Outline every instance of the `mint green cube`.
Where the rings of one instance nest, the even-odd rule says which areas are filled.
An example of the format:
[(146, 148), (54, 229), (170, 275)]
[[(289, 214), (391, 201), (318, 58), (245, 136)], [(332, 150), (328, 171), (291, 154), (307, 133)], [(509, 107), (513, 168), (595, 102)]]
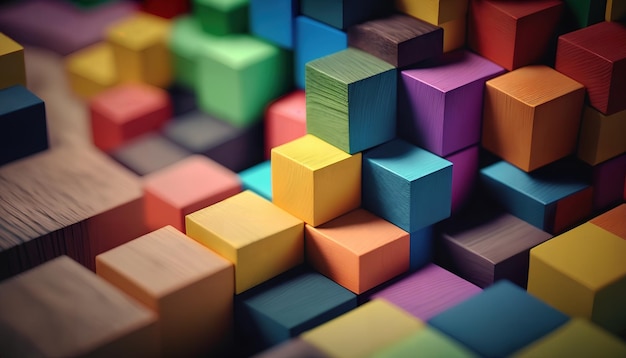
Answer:
[(203, 31), (199, 21), (193, 16), (186, 15), (173, 19), (168, 45), (172, 55), (172, 64), (175, 82), (189, 89), (195, 90), (198, 76), (197, 66), (199, 49), (212, 41), (217, 37), (208, 34)]
[(248, 29), (248, 12), (249, 0), (193, 0), (193, 13), (199, 21), (203, 30), (209, 34), (221, 36), (229, 34), (240, 33), (245, 33)]

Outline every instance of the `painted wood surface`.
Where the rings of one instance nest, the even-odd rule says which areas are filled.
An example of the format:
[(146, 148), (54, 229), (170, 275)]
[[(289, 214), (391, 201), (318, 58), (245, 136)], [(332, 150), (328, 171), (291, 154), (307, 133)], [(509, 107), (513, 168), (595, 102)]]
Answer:
[(112, 158), (139, 176), (143, 176), (158, 171), (183, 159), (192, 154), (170, 141), (161, 134), (152, 132), (131, 140), (109, 153)]
[(27, 86), (26, 79), (26, 73), (24, 55), (24, 49), (22, 45), (3, 33), (0, 33), (0, 71), (2, 74), (0, 81), (0, 89), (4, 89), (16, 85)]
[(300, 1), (294, 0), (249, 0), (249, 21), (250, 33), (273, 43), (285, 49), (294, 49), (294, 44), (295, 33), (294, 24), (295, 18), (299, 13), (300, 5)]
[(480, 158), (480, 145), (474, 145), (452, 154), (444, 158), (453, 164), (452, 177), (452, 188), (451, 211), (451, 215), (455, 215), (463, 209), (475, 194), (477, 187), (478, 170)]
[(239, 177), (241, 181), (243, 190), (250, 190), (270, 201), (272, 201), (272, 191), (271, 168), (271, 162), (267, 160), (244, 170), (238, 173)]
[(621, 111), (611, 115), (605, 115), (589, 106), (585, 106), (583, 110), (577, 154), (578, 158), (586, 162), (591, 165), (596, 165), (621, 154), (626, 152), (626, 143), (623, 139), (626, 134), (626, 110)]
[(344, 30), (351, 26), (371, 19), (378, 16), (386, 14), (390, 9), (390, 5), (383, 1), (373, 0), (365, 0), (357, 2), (352, 1), (316, 0), (300, 0), (300, 10), (301, 14), (331, 26), (340, 30)]
[(626, 153), (619, 156), (594, 166), (591, 168), (593, 192), (593, 209), (594, 213), (601, 213), (623, 202), (624, 182), (623, 178), (626, 178)]
[(426, 0), (418, 2), (407, 0), (396, 0), (394, 3), (396, 9), (400, 11), (416, 18), (419, 18), (432, 24), (437, 25), (466, 16), (468, 8), (468, 0), (454, 0), (450, 1), (442, 0)]
[(112, 46), (106, 42), (100, 42), (88, 47), (78, 50), (65, 58), (67, 76), (72, 92), (81, 98), (87, 100), (100, 93), (115, 86), (119, 81), (118, 72), (115, 64), (113, 50)]
[(397, 357), (398, 358), (411, 356), (416, 354), (428, 356), (434, 356), (462, 358), (478, 357), (474, 353), (464, 346), (433, 328), (427, 326), (404, 339), (387, 347), (380, 350), (372, 355), (372, 357), (381, 358)]
[(590, 224), (591, 223), (600, 227), (626, 240), (626, 204), (621, 204), (601, 214), (590, 220)]
[(296, 139), (306, 134), (306, 93), (302, 90), (296, 90), (267, 105), (264, 118), (264, 124), (265, 158), (269, 160), (271, 153), (271, 149)]
[(217, 0), (190, 0), (192, 4), (192, 9), (194, 14), (199, 20), (202, 26), (203, 30), (207, 33), (218, 36), (222, 36), (230, 34), (247, 32), (248, 28), (249, 10), (249, 0), (234, 0), (225, 2)]

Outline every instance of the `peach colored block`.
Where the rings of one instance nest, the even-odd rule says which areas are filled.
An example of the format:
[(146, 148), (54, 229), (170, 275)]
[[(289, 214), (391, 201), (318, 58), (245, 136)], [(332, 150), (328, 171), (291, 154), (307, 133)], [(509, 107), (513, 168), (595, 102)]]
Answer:
[(597, 216), (589, 221), (592, 223), (626, 240), (626, 204), (622, 204), (602, 214)]
[(145, 219), (147, 227), (151, 230), (155, 230), (167, 225), (171, 225), (184, 232), (184, 221), (186, 215), (218, 202), (240, 192), (242, 188), (238, 175), (218, 163), (202, 155), (193, 155), (147, 176), (144, 181)]
[(301, 90), (297, 90), (280, 98), (268, 106), (265, 115), (265, 157), (269, 159), (271, 149), (303, 136), (306, 134), (306, 102), (305, 91)]
[(134, 83), (119, 85), (109, 89), (93, 97), (89, 104), (90, 117), (91, 121), (92, 138), (95, 145), (103, 151), (109, 151), (132, 139), (148, 132), (160, 129), (164, 123), (172, 117), (172, 104), (167, 92), (160, 88), (148, 85)]
[(362, 293), (408, 270), (410, 257), (409, 252), (410, 238), (407, 232), (363, 209), (358, 209), (317, 227), (306, 225), (305, 230), (306, 256), (309, 262), (315, 269), (346, 288), (358, 294)]

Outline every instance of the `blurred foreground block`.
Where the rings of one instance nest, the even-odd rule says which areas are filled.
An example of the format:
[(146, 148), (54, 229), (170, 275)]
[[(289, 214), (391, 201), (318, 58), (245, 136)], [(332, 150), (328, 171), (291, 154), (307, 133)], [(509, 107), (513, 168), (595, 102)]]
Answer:
[(0, 32), (0, 90), (9, 87), (19, 84), (26, 88), (26, 75), (24, 57), (24, 47), (6, 35)]

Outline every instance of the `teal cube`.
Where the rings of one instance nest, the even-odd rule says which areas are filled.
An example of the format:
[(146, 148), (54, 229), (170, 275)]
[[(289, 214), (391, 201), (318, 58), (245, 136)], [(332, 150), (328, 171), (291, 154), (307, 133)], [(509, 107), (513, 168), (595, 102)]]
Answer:
[(200, 23), (204, 31), (209, 34), (220, 36), (236, 33), (245, 33), (248, 29), (248, 14), (249, 0), (193, 0), (193, 13)]
[(243, 190), (250, 190), (270, 201), (272, 200), (271, 175), (271, 162), (268, 160), (241, 171), (238, 174), (243, 186)]

